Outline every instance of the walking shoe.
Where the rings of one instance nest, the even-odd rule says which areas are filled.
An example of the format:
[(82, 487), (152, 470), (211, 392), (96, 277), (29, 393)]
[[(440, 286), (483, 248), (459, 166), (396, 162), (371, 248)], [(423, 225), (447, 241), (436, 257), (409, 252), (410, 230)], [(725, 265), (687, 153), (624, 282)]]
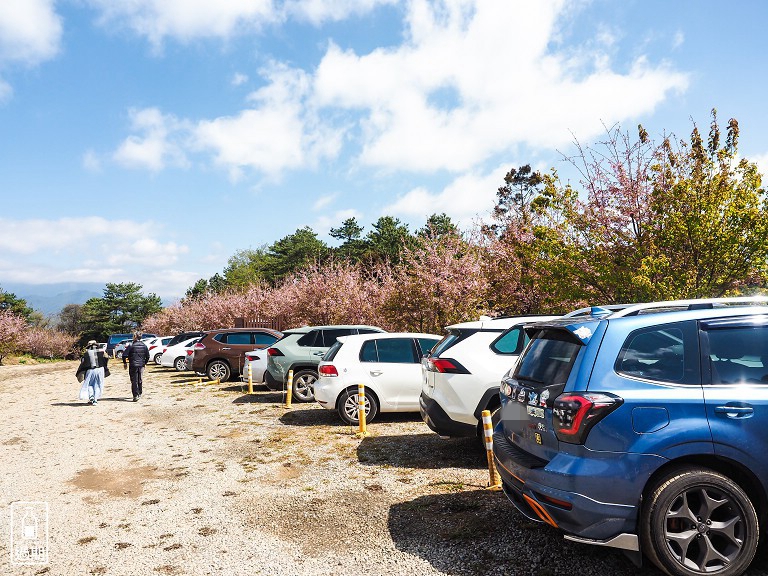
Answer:
[(96, 402), (95, 401), (93, 397), (90, 397), (88, 401), (89, 406), (90, 405), (92, 405)]
[(139, 396), (134, 395), (133, 398), (133, 402), (137, 402), (139, 398)]

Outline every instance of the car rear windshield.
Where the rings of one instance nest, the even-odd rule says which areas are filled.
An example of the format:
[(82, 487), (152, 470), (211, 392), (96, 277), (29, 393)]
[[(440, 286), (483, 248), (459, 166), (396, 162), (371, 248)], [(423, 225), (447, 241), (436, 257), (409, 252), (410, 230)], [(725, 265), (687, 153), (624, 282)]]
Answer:
[(452, 329), (434, 346), (430, 352), (429, 356), (434, 358), (439, 357), (446, 351), (449, 349), (478, 331), (477, 329), (462, 330), (456, 329)]
[(326, 352), (322, 359), (325, 361), (332, 361), (335, 357), (340, 349), (343, 345), (343, 343), (337, 340)]
[(516, 379), (544, 385), (564, 384), (568, 379), (574, 362), (582, 346), (568, 331), (545, 329), (535, 335), (529, 346), (519, 361), (514, 375)]

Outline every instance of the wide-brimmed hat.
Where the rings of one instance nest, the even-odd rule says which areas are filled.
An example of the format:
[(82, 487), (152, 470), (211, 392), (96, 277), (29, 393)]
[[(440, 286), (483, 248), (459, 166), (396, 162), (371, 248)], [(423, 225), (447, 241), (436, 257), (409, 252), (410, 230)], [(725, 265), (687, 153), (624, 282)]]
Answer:
[(89, 340), (87, 344), (87, 347), (93, 346), (97, 346), (98, 345), (97, 341), (93, 340)]

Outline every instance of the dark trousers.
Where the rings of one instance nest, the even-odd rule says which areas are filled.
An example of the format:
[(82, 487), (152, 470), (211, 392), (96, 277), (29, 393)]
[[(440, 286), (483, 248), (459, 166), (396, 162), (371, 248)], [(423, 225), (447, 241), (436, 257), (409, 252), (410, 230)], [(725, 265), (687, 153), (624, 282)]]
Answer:
[(138, 396), (142, 395), (142, 391), (143, 375), (144, 366), (139, 366), (129, 365), (129, 375), (131, 383), (132, 391), (133, 396)]

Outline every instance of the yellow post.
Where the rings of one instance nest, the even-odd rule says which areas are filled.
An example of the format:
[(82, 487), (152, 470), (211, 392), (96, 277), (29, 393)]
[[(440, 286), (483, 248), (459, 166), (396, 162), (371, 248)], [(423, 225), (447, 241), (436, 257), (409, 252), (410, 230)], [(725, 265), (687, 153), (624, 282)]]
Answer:
[(253, 390), (252, 371), (252, 367), (250, 363), (249, 362), (247, 371), (248, 377), (248, 394), (254, 394)]
[(501, 480), (495, 465), (493, 457), (493, 426), (490, 410), (483, 410), (482, 415), (483, 429), (490, 479), (488, 489), (492, 491), (498, 491), (502, 490)]
[(359, 430), (356, 435), (359, 439), (368, 436), (365, 405), (365, 386), (361, 382), (358, 386), (358, 410)]
[(288, 373), (287, 382), (286, 400), (283, 408), (291, 409), (292, 399), (293, 375), (293, 369), (290, 369)]

